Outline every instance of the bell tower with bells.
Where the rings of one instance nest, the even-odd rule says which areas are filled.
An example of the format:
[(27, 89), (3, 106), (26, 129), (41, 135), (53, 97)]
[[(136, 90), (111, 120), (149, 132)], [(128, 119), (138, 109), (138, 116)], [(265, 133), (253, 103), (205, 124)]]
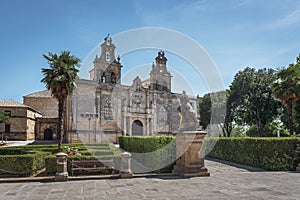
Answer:
[(108, 34), (104, 39), (104, 41), (100, 46), (101, 49), (99, 58), (97, 54), (93, 64), (94, 64), (94, 68), (90, 71), (90, 79), (94, 81), (98, 82), (98, 84), (109, 84), (113, 85), (122, 83), (121, 82), (121, 70), (122, 66), (120, 62), (120, 57), (115, 58), (115, 46), (112, 42), (112, 37), (111, 39), (110, 34)]

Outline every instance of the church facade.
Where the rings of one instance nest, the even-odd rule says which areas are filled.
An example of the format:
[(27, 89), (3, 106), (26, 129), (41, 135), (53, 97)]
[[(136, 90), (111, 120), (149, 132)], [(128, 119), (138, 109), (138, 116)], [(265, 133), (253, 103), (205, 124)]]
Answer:
[[(120, 57), (115, 58), (115, 46), (110, 37), (106, 37), (100, 47), (100, 56), (97, 55), (93, 63), (93, 67), (90, 71), (90, 80), (82, 79), (78, 80), (76, 89), (68, 100), (67, 109), (67, 116), (66, 127), (67, 125), (66, 140), (69, 142), (83, 142), (88, 143), (109, 142), (118, 142), (118, 136), (123, 135), (146, 136), (161, 134), (174, 134), (178, 131), (180, 123), (180, 118), (178, 114), (178, 109), (180, 105), (180, 98), (187, 95), (184, 93), (180, 94), (172, 92), (171, 81), (172, 77), (167, 65), (167, 59), (163, 51), (159, 51), (152, 66), (149, 79), (145, 80), (141, 80), (138, 76), (134, 79), (131, 85), (121, 85), (121, 79), (122, 65), (120, 61)], [(189, 98), (190, 105), (196, 114), (196, 98)]]

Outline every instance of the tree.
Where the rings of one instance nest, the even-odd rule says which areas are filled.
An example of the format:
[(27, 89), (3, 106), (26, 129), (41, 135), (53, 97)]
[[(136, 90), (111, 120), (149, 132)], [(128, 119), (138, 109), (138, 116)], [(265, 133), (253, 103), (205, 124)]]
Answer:
[(207, 94), (206, 93), (203, 97), (199, 97), (198, 100), (198, 111), (200, 118), (200, 124), (204, 130), (207, 128), (210, 122), (211, 116), (211, 102), (210, 93)]
[(221, 126), (223, 131), (223, 129), (225, 125), (224, 123), (226, 111), (226, 91), (220, 91), (206, 94), (202, 97), (198, 97), (199, 110), (198, 112), (200, 116), (200, 125), (205, 129), (210, 125), (216, 125)]
[(52, 96), (58, 100), (58, 129), (57, 133), (58, 145), (58, 150), (61, 151), (61, 146), (65, 129), (64, 122), (65, 124), (65, 105), (68, 95), (72, 94), (73, 90), (76, 86), (75, 82), (77, 79), (79, 70), (78, 70), (80, 59), (72, 55), (71, 56), (69, 51), (62, 51), (60, 55), (54, 54), (49, 52), (48, 56), (44, 55), (43, 56), (48, 62), (50, 68), (42, 68), (42, 72), (45, 77), (40, 81), (46, 84), (46, 88), (51, 91)]
[(288, 121), (288, 126), (290, 134), (293, 135), (294, 133), (293, 112), (293, 107), (294, 103), (298, 101), (300, 98), (300, 55), (299, 55), (296, 60), (296, 64), (290, 64), (288, 68), (284, 68), (278, 71), (277, 76), (277, 80), (272, 84), (272, 88), (273, 94), (275, 98), (280, 100), (283, 104), (287, 105)]
[[(10, 114), (7, 112), (3, 112), (5, 111), (0, 110), (0, 125), (2, 123), (6, 123), (10, 121)], [(2, 144), (3, 142), (3, 131), (1, 136), (2, 140)]]
[(233, 129), (233, 100), (233, 96), (230, 96), (230, 91), (228, 90), (226, 90), (226, 95), (227, 99), (226, 104), (226, 110), (224, 124), (222, 127), (222, 131), (224, 136), (230, 137), (232, 133)]
[(293, 114), (294, 122), (293, 120), (294, 124), (294, 128), (295, 130), (293, 131), (299, 134), (300, 132), (300, 100), (296, 101), (294, 104)]
[(228, 106), (229, 112), (234, 122), (240, 125), (247, 125), (249, 126), (256, 125), (260, 136), (265, 136), (265, 126), (276, 118), (278, 114), (278, 108), (280, 107), (280, 103), (274, 100), (272, 96), (272, 91), (270, 86), (272, 82), (276, 79), (275, 71), (272, 69), (262, 69), (256, 70), (253, 68), (246, 67), (243, 71), (239, 71), (235, 76), (233, 81), (230, 86), (229, 93)]

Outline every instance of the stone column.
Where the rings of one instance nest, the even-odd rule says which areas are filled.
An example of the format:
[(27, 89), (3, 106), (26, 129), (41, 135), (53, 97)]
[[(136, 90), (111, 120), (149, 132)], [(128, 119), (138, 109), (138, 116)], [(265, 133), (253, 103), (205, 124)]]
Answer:
[(207, 170), (204, 165), (204, 158), (201, 151), (204, 138), (207, 133), (204, 131), (184, 131), (182, 132), (177, 134), (176, 139), (176, 158), (178, 158), (174, 167), (173, 172), (176, 176), (177, 175), (185, 177), (192, 177), (209, 176), (209, 174)]
[(67, 181), (68, 179), (67, 162), (67, 154), (63, 153), (59, 153), (57, 154), (56, 155), (56, 170), (55, 181)]
[(123, 178), (131, 178), (133, 175), (131, 168), (131, 154), (127, 152), (125, 152), (121, 154), (121, 164), (120, 177)]

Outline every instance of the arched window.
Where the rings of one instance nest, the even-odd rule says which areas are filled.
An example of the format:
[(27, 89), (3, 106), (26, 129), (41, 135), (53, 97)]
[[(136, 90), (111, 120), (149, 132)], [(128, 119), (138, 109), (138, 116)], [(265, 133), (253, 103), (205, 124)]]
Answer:
[(101, 82), (104, 83), (106, 82), (106, 77), (104, 72), (101, 77)]
[(114, 72), (112, 72), (111, 75), (111, 83), (116, 83), (116, 76)]
[(159, 83), (156, 79), (155, 88), (157, 90), (159, 90)]

